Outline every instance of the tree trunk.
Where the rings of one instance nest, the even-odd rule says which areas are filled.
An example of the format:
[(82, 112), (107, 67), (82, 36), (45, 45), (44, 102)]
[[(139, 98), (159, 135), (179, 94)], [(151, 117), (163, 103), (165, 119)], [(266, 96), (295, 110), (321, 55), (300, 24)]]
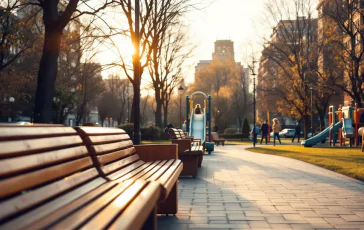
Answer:
[(37, 123), (52, 123), (52, 105), (53, 97), (55, 89), (55, 82), (57, 74), (58, 62), (58, 58), (60, 49), (61, 37), (61, 33), (56, 31), (52, 31), (46, 30), (45, 34), (43, 50), (39, 68), (36, 95), (35, 99), (34, 122)]
[(309, 131), (310, 133), (309, 123), (310, 125), (309, 117), (308, 115), (304, 115), (303, 117), (304, 123), (304, 138), (307, 139), (307, 135)]
[(162, 128), (166, 126), (163, 126), (162, 119), (162, 102), (160, 100), (156, 100), (156, 105), (155, 118), (155, 122), (156, 126)]
[[(168, 124), (168, 104), (164, 105), (164, 109), (163, 107), (164, 113), (164, 126), (165, 128)], [(167, 101), (166, 103), (168, 103)]]

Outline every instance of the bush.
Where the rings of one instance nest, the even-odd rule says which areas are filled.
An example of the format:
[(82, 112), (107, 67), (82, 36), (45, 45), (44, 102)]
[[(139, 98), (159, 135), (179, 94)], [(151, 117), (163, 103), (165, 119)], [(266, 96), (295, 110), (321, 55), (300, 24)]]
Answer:
[(243, 133), (245, 134), (225, 134), (219, 135), (222, 137), (228, 139), (239, 139), (248, 138), (249, 136), (249, 134), (247, 133)]
[(118, 128), (123, 129), (132, 139), (132, 135), (134, 130), (134, 125), (131, 123), (127, 123), (129, 124), (120, 125)]
[(249, 122), (248, 121), (246, 117), (244, 120), (242, 131), (242, 133), (247, 134), (251, 133), (250, 132)]
[[(144, 140), (168, 140), (168, 134), (164, 133), (164, 130), (163, 130), (158, 127), (152, 126), (147, 127), (141, 128), (141, 139)], [(134, 126), (131, 122), (130, 124), (122, 125), (117, 128), (123, 129), (132, 139), (132, 135), (134, 130)]]
[(159, 140), (161, 139), (162, 131), (160, 128), (152, 126), (150, 126), (146, 128), (141, 128), (142, 141), (143, 140)]
[(224, 134), (236, 134), (237, 133), (237, 129), (235, 128), (228, 128), (224, 130)]

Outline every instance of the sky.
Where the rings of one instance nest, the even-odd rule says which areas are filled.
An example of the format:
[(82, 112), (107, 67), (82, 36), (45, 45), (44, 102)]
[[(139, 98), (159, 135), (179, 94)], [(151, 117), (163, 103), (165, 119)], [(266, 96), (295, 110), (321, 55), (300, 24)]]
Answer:
[[(234, 41), (235, 56), (235, 60), (244, 64), (246, 64), (245, 58), (246, 48), (250, 43), (255, 44), (257, 50), (261, 47), (259, 45), (262, 35), (268, 32), (266, 31), (262, 31), (264, 26), (260, 22), (261, 16), (264, 10), (264, 0), (216, 0), (209, 6), (202, 10), (197, 10), (189, 13), (186, 18), (189, 25), (191, 35), (195, 40), (197, 47), (192, 58), (191, 63), (195, 65), (201, 60), (211, 60), (214, 47), (214, 42), (217, 40), (223, 40), (228, 39)], [(189, 82), (193, 81), (194, 70), (193, 66), (189, 68), (186, 81)]]
[[(187, 62), (184, 68), (185, 79), (186, 83), (192, 83), (194, 79), (194, 68), (200, 60), (211, 60), (215, 41), (227, 39), (234, 41), (235, 51), (235, 61), (244, 63), (244, 47), (251, 42), (259, 40), (261, 33), (257, 28), (260, 26), (258, 21), (261, 16), (261, 12), (263, 12), (264, 0), (239, 0), (211, 0), (211, 4), (207, 5), (202, 9), (197, 9), (189, 12), (184, 16), (183, 20), (187, 26), (190, 39), (192, 44), (196, 46), (194, 50), (193, 55)], [(115, 51), (104, 51), (97, 59), (103, 64), (107, 64), (115, 60)], [(121, 41), (119, 44), (125, 43), (119, 46), (120, 50), (124, 53), (132, 54), (133, 50), (132, 46)], [(119, 72), (113, 69), (102, 72), (104, 77), (113, 72)]]
[[(254, 53), (259, 54), (262, 48), (263, 38), (269, 36), (272, 31), (272, 25), (266, 22), (271, 20), (263, 18), (266, 11), (265, 2), (270, 0), (204, 0), (212, 2), (201, 9), (192, 10), (185, 15), (183, 19), (186, 25), (190, 40), (196, 47), (194, 50), (192, 58), (188, 60), (183, 69), (186, 84), (193, 83), (195, 67), (200, 60), (211, 60), (214, 47), (215, 40), (231, 40), (234, 42), (235, 56), (235, 61), (240, 62), (247, 67), (247, 53), (251, 53), (248, 47), (253, 47)], [(133, 52), (133, 48), (131, 42), (118, 41), (120, 51), (131, 56)], [(98, 59), (103, 64), (111, 63), (115, 58), (111, 51), (105, 51)], [(118, 72), (113, 69), (103, 72), (104, 78), (111, 72)], [(121, 20), (117, 16), (112, 19), (119, 24)], [(314, 7), (318, 0), (311, 0)], [(193, 0), (198, 3), (203, 0)], [(143, 79), (149, 78), (143, 74)]]

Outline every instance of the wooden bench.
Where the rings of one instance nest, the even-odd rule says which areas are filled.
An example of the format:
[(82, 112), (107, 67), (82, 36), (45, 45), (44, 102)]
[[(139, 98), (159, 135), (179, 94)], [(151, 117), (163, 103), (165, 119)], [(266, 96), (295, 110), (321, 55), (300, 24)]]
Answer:
[(182, 161), (184, 165), (183, 170), (181, 174), (183, 176), (197, 176), (198, 167), (201, 167), (203, 158), (204, 150), (203, 146), (200, 139), (195, 139), (192, 137), (185, 137), (183, 131), (179, 131), (178, 129), (169, 129), (169, 135), (172, 143), (178, 145), (178, 157)]
[(224, 147), (225, 141), (225, 139), (219, 137), (218, 133), (216, 132), (211, 132), (211, 135), (212, 139), (217, 146), (219, 146), (220, 142)]
[(177, 145), (147, 145), (135, 146), (123, 129), (110, 128), (88, 127), (78, 127), (77, 130), (85, 142), (95, 164), (100, 173), (108, 179), (112, 181), (120, 182), (131, 179), (134, 180), (141, 179), (151, 181), (158, 181), (162, 186), (162, 190), (157, 209), (159, 214), (176, 214), (178, 210), (178, 179), (183, 168), (182, 162), (178, 160), (177, 149)]
[(159, 183), (140, 180), (131, 180), (120, 183), (110, 182), (101, 176), (97, 169), (93, 166), (93, 162), (81, 138), (72, 127), (2, 126), (0, 132), (0, 229), (73, 229), (77, 228), (90, 229), (138, 229), (145, 228), (156, 229), (156, 205), (162, 188)]

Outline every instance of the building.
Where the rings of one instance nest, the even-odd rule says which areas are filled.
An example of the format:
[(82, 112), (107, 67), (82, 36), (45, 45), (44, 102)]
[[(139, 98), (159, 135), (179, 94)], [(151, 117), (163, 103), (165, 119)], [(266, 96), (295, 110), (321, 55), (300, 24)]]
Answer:
[[(302, 100), (302, 97), (307, 97), (308, 91), (305, 92), (302, 85), (313, 84), (317, 81), (311, 67), (317, 63), (302, 61), (302, 57), (308, 57), (317, 44), (317, 19), (311, 19), (303, 17), (298, 17), (297, 19), (291, 20), (280, 20), (273, 29), (272, 33), (263, 50), (259, 65), (258, 76), (257, 104), (258, 112), (258, 121), (261, 122), (267, 118), (267, 111), (271, 114), (270, 118), (274, 117), (280, 119), (281, 123), (286, 126), (295, 126), (297, 120), (289, 116), (283, 116), (282, 110), (286, 114), (292, 114), (292, 110), (289, 101)], [(289, 85), (294, 83), (301, 84), (302, 88), (298, 87), (291, 94), (286, 92), (293, 88)], [(296, 70), (298, 63), (301, 65), (301, 72)], [(306, 74), (302, 74), (303, 70)]]
[(235, 62), (234, 42), (230, 40), (217, 40), (214, 45), (214, 51), (212, 55), (212, 60), (202, 60), (196, 65), (195, 70), (195, 81), (198, 85), (201, 81), (205, 81), (205, 76), (206, 72), (210, 72), (207, 74), (212, 74), (216, 76), (213, 82), (210, 82), (210, 88), (207, 93), (218, 92), (220, 88), (228, 83), (228, 77), (232, 68), (236, 68), (241, 79), (241, 83), (248, 92), (250, 83), (249, 78), (249, 70), (242, 65), (241, 62)]
[[(338, 46), (337, 48), (337, 44), (329, 42), (329, 40), (333, 39), (329, 36), (342, 37), (342, 32), (340, 28), (333, 19), (329, 17), (324, 13), (332, 7), (335, 7), (335, 1), (329, 0), (320, 0), (317, 7), (318, 15), (318, 42), (322, 45), (317, 64), (319, 72), (332, 75), (331, 77), (341, 81), (344, 76), (344, 69), (340, 67), (340, 66), (335, 59), (335, 52), (342, 52)], [(336, 89), (336, 94), (331, 96), (329, 104), (337, 107), (341, 104), (343, 104), (344, 98), (343, 94), (339, 88)], [(326, 84), (333, 84), (329, 80)], [(327, 32), (330, 31), (330, 33)]]

